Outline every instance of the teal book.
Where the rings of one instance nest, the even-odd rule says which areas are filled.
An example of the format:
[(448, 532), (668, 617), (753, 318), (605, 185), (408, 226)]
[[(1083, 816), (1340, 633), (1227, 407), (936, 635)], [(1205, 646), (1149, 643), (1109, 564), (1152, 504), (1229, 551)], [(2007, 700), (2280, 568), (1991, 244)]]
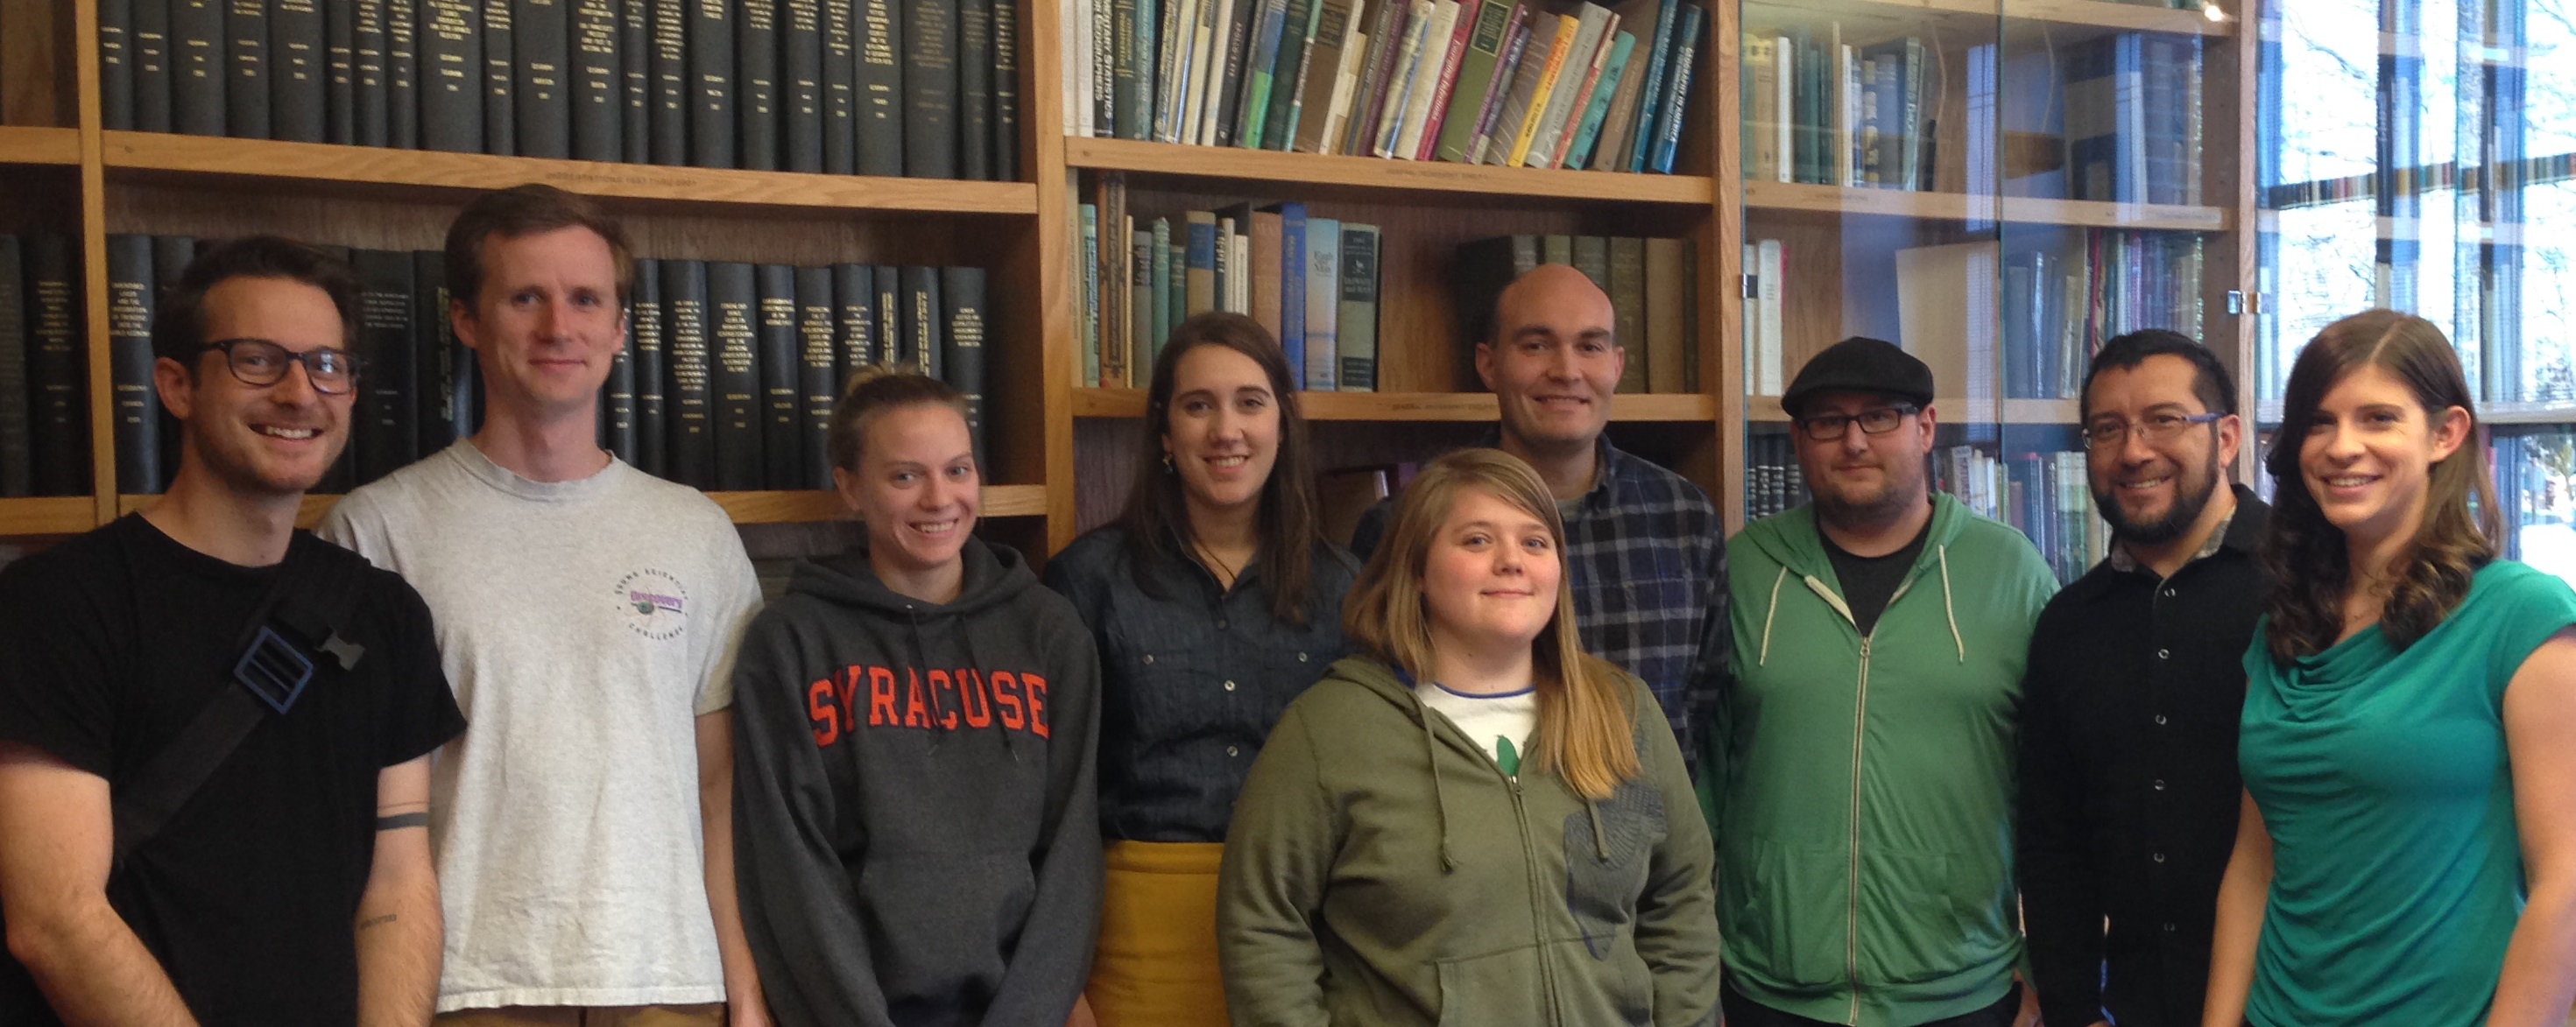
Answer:
[(1613, 94), (1617, 91), (1636, 44), (1636, 36), (1622, 31), (1616, 37), (1611, 54), (1605, 61), (1600, 80), (1579, 122), (1578, 133), (1570, 145), (1564, 167), (1573, 168), (1586, 167), (1609, 111)]
[[(1086, 387), (1099, 387), (1101, 383), (1101, 300), (1100, 263), (1097, 259), (1076, 260), (1080, 270), (1081, 311), (1080, 324), (1083, 380)], [(1096, 204), (1079, 204), (1080, 245), (1077, 254), (1097, 254), (1099, 245), (1099, 213)]]

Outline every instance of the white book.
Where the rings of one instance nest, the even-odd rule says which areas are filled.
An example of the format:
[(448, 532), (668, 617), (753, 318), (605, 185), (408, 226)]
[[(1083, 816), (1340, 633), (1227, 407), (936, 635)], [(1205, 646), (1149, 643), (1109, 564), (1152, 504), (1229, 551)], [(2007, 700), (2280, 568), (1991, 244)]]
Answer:
[(1420, 59), (1423, 36), (1436, 9), (1433, 0), (1411, 0), (1407, 24), (1394, 55), (1395, 71), (1390, 77), (1371, 150), (1374, 156), (1386, 157), (1392, 154), (1395, 134), (1400, 130), (1405, 101)]
[[(1837, 185), (1853, 187), (1861, 184), (1854, 143), (1860, 124), (1860, 89), (1858, 81), (1858, 65), (1854, 47), (1846, 43), (1837, 43), (1833, 137), (1834, 143), (1834, 180)], [(1841, 28), (1837, 23), (1834, 34), (1839, 37)]]
[(1068, 7), (1068, 27), (1071, 43), (1067, 48), (1065, 96), (1070, 100), (1066, 114), (1068, 121), (1068, 134), (1087, 138), (1094, 134), (1093, 63), (1097, 58), (1092, 32), (1093, 4), (1099, 0), (1066, 0)]
[(1216, 141), (1216, 108), (1222, 104), (1216, 93), (1226, 79), (1226, 34), (1234, 30), (1234, 19), (1242, 8), (1242, 0), (1214, 0), (1208, 11), (1208, 30), (1192, 42), (1198, 58), (1190, 66), (1190, 111), (1188, 131), (1183, 131), (1179, 141), (1206, 147)]
[(1353, 96), (1356, 90), (1357, 69), (1361, 60), (1361, 53), (1369, 43), (1368, 35), (1356, 30), (1360, 21), (1356, 9), (1349, 21), (1354, 31), (1347, 38), (1331, 95), (1330, 109), (1318, 151), (1328, 155), (1336, 152), (1354, 102)]
[(1308, 217), (1304, 247), (1307, 264), (1305, 271), (1304, 368), (1291, 368), (1292, 373), (1302, 373), (1305, 389), (1329, 391), (1337, 389), (1339, 285), (1340, 223), (1336, 219)]
[(1765, 280), (1762, 276), (1758, 243), (1747, 242), (1741, 245), (1741, 273), (1747, 280), (1751, 290), (1741, 308), (1745, 388), (1754, 396), (1769, 396), (1760, 386), (1767, 380), (1762, 367), (1761, 305), (1759, 299)]
[(1762, 372), (1758, 393), (1765, 396), (1779, 396), (1784, 390), (1783, 304), (1785, 267), (1783, 246), (1778, 239), (1763, 239), (1757, 245), (1760, 331), (1762, 354), (1759, 360)]
[(1418, 58), (1410, 75), (1413, 82), (1406, 100), (1402, 124), (1396, 136), (1390, 155), (1400, 159), (1413, 159), (1420, 147), (1421, 138), (1431, 114), (1431, 106), (1437, 92), (1438, 79), (1447, 62), (1450, 44), (1454, 42), (1457, 19), (1465, 13), (1460, 0), (1437, 0), (1435, 9), (1424, 35)]
[(1235, 276), (1234, 289), (1233, 312), (1249, 316), (1252, 312), (1251, 303), (1252, 288), (1250, 235), (1239, 226), (1238, 234), (1233, 237), (1234, 257), (1235, 266), (1246, 269), (1245, 273)]
[(1519, 164), (1529, 167), (1552, 167), (1556, 149), (1575, 114), (1571, 109), (1606, 53), (1604, 43), (1615, 43), (1616, 17), (1607, 8), (1588, 2), (1581, 5), (1575, 36), (1555, 84), (1551, 87), (1540, 112), (1530, 148)]
[(1778, 182), (1793, 182), (1795, 178), (1795, 131), (1796, 127), (1795, 84), (1798, 80), (1796, 72), (1796, 48), (1791, 38), (1782, 35), (1775, 40), (1775, 59), (1777, 88), (1773, 95), (1777, 105), (1774, 125), (1777, 135), (1778, 158), (1776, 172)]

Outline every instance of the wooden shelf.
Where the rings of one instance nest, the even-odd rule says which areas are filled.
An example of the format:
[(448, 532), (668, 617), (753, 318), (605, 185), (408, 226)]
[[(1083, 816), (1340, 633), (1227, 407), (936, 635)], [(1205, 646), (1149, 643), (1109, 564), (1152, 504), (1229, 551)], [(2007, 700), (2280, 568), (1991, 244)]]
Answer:
[[(705, 495), (724, 508), (736, 524), (802, 523), (844, 519), (849, 514), (838, 496), (826, 490), (709, 492)], [(85, 496), (64, 500), (0, 500), (0, 536), (84, 531), (93, 526), (91, 501)], [(985, 487), (980, 518), (1042, 516), (1048, 513), (1046, 487), (1035, 485)], [(77, 524), (67, 529), (44, 530), (20, 524), (71, 523), (71, 513), (55, 512), (52, 520), (38, 520), (34, 512), (21, 517), (13, 503), (70, 504), (76, 508)], [(306, 495), (298, 514), (298, 526), (311, 528), (341, 496), (329, 494)], [(148, 507), (159, 496), (127, 494), (119, 497), (120, 513), (129, 513)]]
[[(462, 194), (540, 181), (589, 195), (703, 207), (1026, 215), (1036, 212), (1036, 186), (1028, 184), (707, 169), (133, 132), (105, 132), (104, 163), (111, 172), (294, 183), (331, 186), (406, 187), (432, 194)], [(368, 195), (384, 195), (383, 188), (368, 188)]]
[[(2078, 422), (2079, 404), (2075, 399), (2012, 399), (1941, 397), (1935, 399), (1933, 406), (1942, 424), (2074, 425)], [(1776, 396), (1753, 396), (1746, 400), (1746, 417), (1753, 422), (1787, 423), (1789, 419)]]
[(95, 499), (89, 495), (64, 497), (10, 498), (0, 499), (0, 537), (78, 534), (97, 527)]
[(0, 126), (0, 164), (52, 165), (77, 166), (80, 162), (79, 134), (77, 129), (15, 126)]
[[(1492, 422), (1499, 416), (1496, 401), (1489, 393), (1399, 393), (1307, 391), (1299, 394), (1304, 414), (1311, 421), (1388, 422)], [(1713, 421), (1718, 414), (1714, 398), (1697, 394), (1619, 394), (1612, 403), (1613, 422), (1674, 422)], [(1078, 418), (1141, 418), (1145, 410), (1145, 390), (1134, 388), (1077, 388), (1074, 392), (1074, 416)]]
[(1903, 217), (1947, 221), (1996, 220), (2013, 223), (2149, 230), (2220, 232), (2230, 230), (2230, 210), (2220, 207), (2121, 203), (2011, 197), (1991, 198), (1961, 194), (1757, 181), (1743, 182), (1744, 203), (1749, 210)]
[(2007, 37), (2018, 37), (2024, 27), (2042, 26), (2224, 37), (2236, 36), (2238, 22), (2233, 15), (2212, 21), (2201, 8), (2179, 9), (2102, 0), (2012, 0), (2008, 12), (1994, 0), (1801, 0), (1796, 3), (1761, 0), (1745, 5), (1744, 25), (1758, 33), (1782, 24), (1844, 23), (1848, 40), (1853, 29), (1885, 31), (1892, 35), (1912, 32), (1953, 30), (1962, 37), (1994, 38), (2000, 16)]
[(1301, 187), (1302, 194), (1318, 187), (1376, 192), (1464, 197), (1499, 196), (1609, 204), (1648, 203), (1706, 206), (1714, 201), (1713, 182), (1707, 177), (1485, 166), (1435, 161), (1425, 162), (1069, 136), (1064, 142), (1068, 167), (1123, 171), (1153, 178)]

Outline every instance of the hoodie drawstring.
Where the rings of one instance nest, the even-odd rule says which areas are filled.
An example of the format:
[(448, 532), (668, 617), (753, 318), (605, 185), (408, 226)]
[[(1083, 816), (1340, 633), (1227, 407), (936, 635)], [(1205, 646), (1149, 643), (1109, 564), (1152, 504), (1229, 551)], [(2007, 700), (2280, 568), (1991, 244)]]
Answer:
[(1946, 557), (1946, 544), (1939, 546), (1937, 551), (1944, 593), (1944, 604), (1949, 626), (1958, 654), (1958, 661), (1963, 665), (1965, 656), (1963, 637), (1958, 626), (1952, 598), (1952, 591)]
[(1445, 782), (1441, 770), (1431, 718), (1432, 711), (1416, 697), (1415, 702), (1416, 712), (1423, 731), (1426, 758), (1434, 780), (1435, 808), (1440, 835), (1441, 870), (1445, 874), (1454, 871), (1456, 863), (1452, 852), (1449, 825), (1446, 813)]
[(1596, 856), (1599, 861), (1607, 863), (1611, 857), (1606, 840), (1606, 836), (1597, 801), (1586, 796), (1585, 803), (1595, 844)]
[(1757, 666), (1767, 666), (1767, 654), (1772, 632), (1772, 626), (1777, 613), (1779, 591), (1786, 578), (1788, 571), (1784, 564), (1779, 572), (1771, 589), (1769, 605), (1766, 610)]

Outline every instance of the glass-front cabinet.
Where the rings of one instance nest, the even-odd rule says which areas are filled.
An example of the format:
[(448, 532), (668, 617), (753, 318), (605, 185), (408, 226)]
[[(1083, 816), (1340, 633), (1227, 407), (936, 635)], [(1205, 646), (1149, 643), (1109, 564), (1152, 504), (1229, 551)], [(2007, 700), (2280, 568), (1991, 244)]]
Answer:
[(2281, 392), (2296, 353), (2322, 326), (2353, 310), (2383, 305), (2416, 313), (2440, 325), (2455, 344), (2479, 401), (2507, 530), (2506, 554), (2576, 581), (2576, 354), (2576, 96), (2576, 5), (2563, 0), (2302, 0), (2263, 12), (2256, 147), (2260, 200), (2257, 389), (2265, 428), (2278, 423)]
[(2107, 537), (2086, 483), (2076, 398), (2089, 356), (2107, 338), (2139, 328), (2171, 328), (2205, 342), (2233, 369), (2251, 364), (2254, 319), (2241, 314), (2252, 270), (2251, 110), (2247, 14), (2234, 0), (2186, 7), (2091, 0), (1747, 0), (1737, 7), (1734, 88), (1740, 114), (1742, 338), (1740, 517), (1758, 519), (1805, 500), (1779, 394), (1812, 353), (1854, 334), (1893, 341), (1932, 365), (1938, 387), (1934, 486), (2027, 533), (2063, 578), (2070, 581), (2102, 556)]

